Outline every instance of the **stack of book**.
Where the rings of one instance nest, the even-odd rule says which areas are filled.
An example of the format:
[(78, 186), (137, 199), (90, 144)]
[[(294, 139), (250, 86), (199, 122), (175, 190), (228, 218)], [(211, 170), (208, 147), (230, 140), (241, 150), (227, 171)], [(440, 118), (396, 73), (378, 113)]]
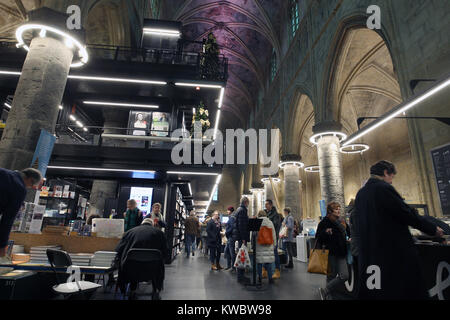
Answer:
[(95, 252), (94, 256), (91, 260), (91, 266), (106, 267), (110, 267), (112, 264), (115, 258), (116, 254), (116, 252), (104, 251), (99, 251)]
[(47, 265), (49, 264), (48, 259), (46, 252), (47, 249), (50, 249), (61, 250), (61, 246), (57, 245), (50, 245), (46, 246), (40, 246), (32, 247), (30, 248), (30, 252), (31, 256), (30, 263), (35, 264), (43, 264)]
[(93, 254), (83, 253), (69, 253), (69, 255), (72, 261), (72, 264), (78, 266), (89, 266), (92, 258), (93, 258)]
[(43, 228), (42, 233), (50, 234), (67, 235), (69, 232), (69, 227), (61, 226), (47, 226)]

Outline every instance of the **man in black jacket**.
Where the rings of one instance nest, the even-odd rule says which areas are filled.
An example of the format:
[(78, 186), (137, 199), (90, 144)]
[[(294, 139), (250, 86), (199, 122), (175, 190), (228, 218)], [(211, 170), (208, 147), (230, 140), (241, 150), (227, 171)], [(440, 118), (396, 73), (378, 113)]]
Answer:
[(0, 213), (1, 217), (0, 222), (0, 257), (5, 256), (10, 232), (15, 218), (26, 197), (27, 190), (40, 185), (42, 181), (42, 175), (38, 170), (31, 168), (25, 169), (21, 172), (8, 170), (6, 169), (0, 168)]
[(164, 260), (168, 253), (167, 241), (163, 232), (157, 228), (153, 226), (153, 221), (148, 218), (143, 220), (141, 225), (131, 229), (124, 234), (116, 249), (117, 254), (115, 260), (115, 266), (119, 269), (118, 282), (122, 292), (124, 292), (126, 283), (130, 282), (130, 288), (131, 292), (130, 297), (134, 296), (134, 292), (137, 287), (137, 282), (127, 281), (127, 280), (123, 270), (128, 252), (132, 249), (140, 248), (143, 249), (156, 249), (161, 252), (163, 259), (159, 266), (155, 266), (154, 270), (144, 270), (150, 274), (158, 274), (160, 277), (152, 281), (154, 299), (159, 299), (159, 291), (163, 288), (164, 274)]
[(443, 236), (442, 229), (420, 216), (404, 202), (402, 198), (392, 186), (392, 180), (396, 172), (395, 166), (387, 161), (380, 161), (370, 168), (371, 177), (356, 196), (355, 206), (356, 212), (353, 217), (354, 227), (359, 236), (358, 240), (359, 256), (358, 262), (360, 278), (359, 299), (427, 299), (429, 295), (423, 281), (419, 258), (413, 239), (408, 228), (410, 226), (430, 235)]
[[(241, 205), (236, 211), (236, 219), (237, 239), (239, 243), (239, 249), (243, 244), (247, 245), (247, 242), (250, 241), (250, 233), (248, 229), (248, 213), (249, 199), (244, 196), (241, 200)], [(245, 276), (245, 269), (238, 269), (237, 272), (238, 282), (243, 283), (250, 283), (250, 279)]]

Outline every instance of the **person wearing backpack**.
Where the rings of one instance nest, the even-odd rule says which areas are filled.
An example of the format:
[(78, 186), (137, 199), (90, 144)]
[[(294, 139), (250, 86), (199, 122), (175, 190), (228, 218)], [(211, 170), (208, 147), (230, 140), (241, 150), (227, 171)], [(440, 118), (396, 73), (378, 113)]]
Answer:
[(262, 271), (263, 265), (267, 272), (268, 277), (270, 285), (274, 283), (272, 275), (273, 275), (272, 265), (275, 261), (274, 249), (274, 245), (276, 240), (276, 235), (275, 228), (271, 220), (267, 217), (267, 213), (263, 210), (258, 212), (257, 217), (263, 220), (257, 237), (256, 244), (256, 262), (257, 264), (258, 280), (260, 284), (262, 281)]

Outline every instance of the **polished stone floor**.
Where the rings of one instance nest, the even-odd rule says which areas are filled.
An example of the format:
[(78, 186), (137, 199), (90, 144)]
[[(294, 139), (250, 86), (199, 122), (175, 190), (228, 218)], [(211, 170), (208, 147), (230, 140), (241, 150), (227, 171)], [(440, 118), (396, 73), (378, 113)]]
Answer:
[[(249, 291), (242, 285), (237, 282), (236, 274), (229, 271), (211, 271), (208, 257), (201, 253), (197, 252), (195, 256), (186, 258), (185, 254), (178, 255), (171, 265), (166, 265), (166, 277), (164, 285), (164, 289), (161, 293), (162, 300), (270, 300), (274, 299), (279, 300), (319, 300), (318, 290), (319, 285), (324, 287), (326, 280), (324, 275), (313, 274), (307, 273), (307, 264), (295, 260), (294, 269), (282, 269), (281, 278), (275, 281), (274, 285), (268, 285), (267, 280), (263, 280), (263, 283), (267, 284), (267, 290), (260, 292)], [(151, 299), (151, 286), (144, 284), (140, 284), (137, 293), (137, 299)], [(113, 293), (103, 293), (101, 288), (93, 298), (96, 299), (122, 299), (121, 295), (117, 294), (115, 298)], [(222, 267), (226, 264), (222, 258)]]

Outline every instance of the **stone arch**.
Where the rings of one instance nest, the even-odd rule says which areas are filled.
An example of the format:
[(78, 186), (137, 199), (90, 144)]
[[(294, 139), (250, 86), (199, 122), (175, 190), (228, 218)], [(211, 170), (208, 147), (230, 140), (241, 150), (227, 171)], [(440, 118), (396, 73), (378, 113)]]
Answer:
[(101, 0), (91, 4), (86, 20), (84, 22), (84, 27), (86, 30), (86, 43), (90, 44), (94, 44), (120, 46), (130, 46), (130, 34), (127, 5), (126, 1)]

